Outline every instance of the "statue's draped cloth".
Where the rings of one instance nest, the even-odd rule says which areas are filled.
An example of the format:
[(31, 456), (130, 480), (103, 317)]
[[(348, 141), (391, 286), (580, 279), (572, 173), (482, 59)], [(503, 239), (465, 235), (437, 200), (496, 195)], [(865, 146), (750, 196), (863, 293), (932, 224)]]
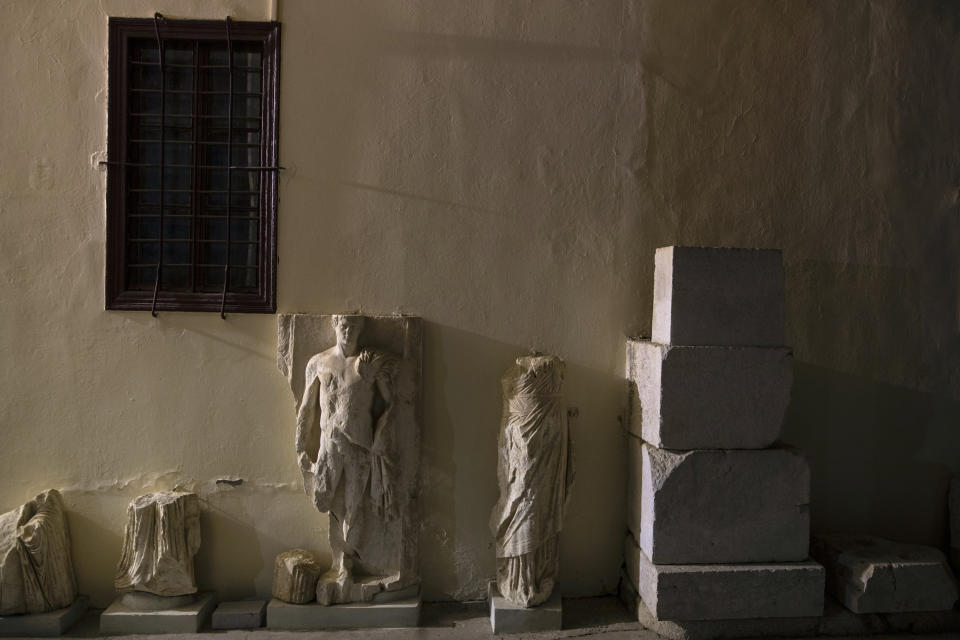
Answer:
[(519, 359), (502, 379), (504, 402), (499, 442), (498, 474), (500, 497), (491, 516), (490, 526), (496, 540), (497, 580), (502, 595), (512, 602), (526, 606), (533, 606), (546, 600), (553, 590), (559, 569), (559, 537), (573, 475), (567, 418), (561, 395), (564, 365), (560, 359), (552, 356), (532, 356)]

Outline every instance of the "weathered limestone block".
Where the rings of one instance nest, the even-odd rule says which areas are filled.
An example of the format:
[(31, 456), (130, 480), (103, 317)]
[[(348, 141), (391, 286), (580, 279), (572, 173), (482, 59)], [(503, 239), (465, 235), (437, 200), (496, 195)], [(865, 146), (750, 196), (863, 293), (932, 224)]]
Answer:
[(631, 398), (629, 430), (656, 447), (671, 449), (761, 449), (769, 446), (777, 440), (789, 401), (792, 383), (792, 353), (788, 348), (755, 347), (674, 346), (630, 338), (627, 344), (626, 376), (636, 386)]
[(626, 490), (627, 496), (627, 508), (626, 513), (628, 529), (639, 538), (641, 519), (641, 508), (643, 468), (643, 440), (627, 432), (628, 481)]
[(899, 543), (864, 534), (837, 533), (813, 535), (811, 554), (827, 569), (827, 590), (854, 613), (880, 613), (951, 610), (958, 599), (957, 587), (944, 554), (938, 549), (922, 545)]
[(297, 425), (295, 447), (306, 493), (320, 512), (330, 513), (329, 542), (333, 557), (332, 567), (317, 580), (317, 600), (321, 605), (375, 601), (382, 591), (393, 594), (419, 591), (418, 544), (419, 530), (418, 496), (422, 341), (422, 321), (418, 318), (398, 316), (326, 315), (294, 314), (278, 316), (278, 365), (290, 383), (296, 407)]
[(574, 475), (570, 455), (570, 441), (566, 410), (562, 398), (564, 362), (555, 356), (538, 355), (518, 358), (515, 365), (503, 376), (503, 417), (498, 438), (499, 450), (497, 471), (500, 496), (491, 513), (490, 528), (496, 543), (498, 592), (511, 604), (521, 607), (532, 607), (545, 603), (553, 592), (559, 573), (559, 536)]
[(801, 618), (822, 615), (824, 599), (824, 569), (815, 562), (777, 563), (673, 565), (653, 564), (635, 544), (631, 546), (628, 536), (627, 549), (628, 573), (637, 586), (640, 596), (654, 617), (660, 620), (726, 620), (752, 618)]
[(641, 502), (627, 507), (640, 510), (639, 544), (649, 558), (660, 564), (770, 562), (801, 561), (809, 556), (809, 467), (800, 450), (786, 447), (763, 450), (714, 450), (670, 451), (642, 444)]
[(955, 571), (960, 572), (960, 474), (951, 479), (949, 491), (949, 510), (951, 557), (952, 563)]
[(652, 341), (664, 344), (687, 345), (782, 346), (784, 341), (784, 282), (781, 252), (776, 250), (681, 247), (663, 247), (656, 250)]
[(71, 558), (71, 541), (64, 508), (58, 491), (50, 489), (18, 508), (0, 516), (0, 615), (46, 612), (70, 606), (76, 598), (76, 580)]
[(276, 558), (272, 592), (274, 597), (285, 602), (300, 604), (314, 601), (316, 597), (317, 582), (324, 571), (310, 552), (300, 549), (296, 549), (279, 554)]
[(139, 496), (128, 505), (123, 547), (115, 578), (115, 586), (120, 591), (140, 591), (162, 596), (180, 596), (197, 593), (194, 571), (194, 557), (201, 543), (199, 500), (196, 494), (184, 492), (158, 492)]

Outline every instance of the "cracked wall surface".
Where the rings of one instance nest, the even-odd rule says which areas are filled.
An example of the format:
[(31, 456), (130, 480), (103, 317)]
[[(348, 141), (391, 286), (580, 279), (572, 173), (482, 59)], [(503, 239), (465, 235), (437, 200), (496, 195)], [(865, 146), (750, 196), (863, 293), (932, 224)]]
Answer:
[[(487, 519), (497, 494), (495, 468), (501, 372), (531, 347), (567, 361), (566, 403), (580, 412), (571, 423), (578, 474), (562, 539), (561, 589), (572, 596), (611, 592), (617, 584), (625, 519), (625, 441), (621, 426), (624, 335), (650, 335), (654, 248), (671, 244), (782, 247), (786, 281), (788, 344), (793, 345), (795, 381), (783, 439), (807, 451), (812, 473), (811, 511), (813, 530), (857, 529), (914, 542), (945, 543), (947, 476), (960, 468), (960, 337), (960, 153), (959, 9), (935, 0), (854, 2), (774, 0), (622, 0), (319, 2), (278, 0), (282, 37), (281, 105), (278, 309), (283, 312), (404, 312), (425, 318), (422, 572), (427, 600), (481, 598), (495, 565)], [(106, 147), (106, 34), (110, 15), (266, 19), (268, 0), (6, 2), (0, 32), (2, 59), (0, 113), (0, 430), (11, 445), (0, 450), (0, 510), (10, 509), (48, 487), (61, 489), (69, 514), (79, 586), (101, 606), (109, 602), (127, 501), (152, 489), (191, 488), (202, 497), (203, 544), (197, 558), (200, 585), (230, 597), (268, 594), (274, 554), (297, 546), (325, 554), (326, 524), (301, 493), (293, 449), (294, 424), (285, 380), (276, 370), (276, 319), (270, 316), (103, 311), (105, 179), (96, 166)]]

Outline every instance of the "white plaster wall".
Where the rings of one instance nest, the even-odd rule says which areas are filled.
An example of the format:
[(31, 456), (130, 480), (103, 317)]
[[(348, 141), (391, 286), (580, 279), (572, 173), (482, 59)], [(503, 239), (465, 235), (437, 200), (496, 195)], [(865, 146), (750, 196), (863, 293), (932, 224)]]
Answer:
[[(796, 347), (796, 383), (784, 439), (809, 451), (813, 473), (814, 529), (856, 529), (930, 543), (944, 543), (946, 476), (960, 469), (960, 343), (958, 193), (960, 186), (960, 52), (956, 47), (960, 10), (933, 1), (891, 2), (676, 0), (315, 2), (278, 0), (282, 34), (281, 149), (279, 304), (280, 311), (399, 310), (426, 318), (422, 568), (427, 599), (479, 598), (495, 567), (487, 517), (496, 497), (495, 456), (500, 376), (514, 357), (532, 347), (566, 357), (578, 475), (562, 545), (562, 588), (568, 596), (602, 593), (615, 589), (624, 529), (625, 444), (619, 427), (624, 334), (649, 333), (654, 248), (669, 244), (783, 247), (787, 274), (788, 342)], [(226, 597), (268, 595), (274, 554), (297, 545), (326, 552), (326, 522), (302, 494), (293, 456), (293, 402), (276, 365), (274, 316), (104, 312), (104, 174), (93, 165), (105, 146), (106, 23), (109, 15), (266, 19), (270, 1), (0, 0), (0, 354), (0, 509), (7, 510), (48, 486), (62, 488), (68, 505), (81, 590), (108, 603), (128, 499), (153, 488), (193, 487), (205, 501), (199, 582)], [(243, 478), (240, 488), (214, 484), (217, 478)]]

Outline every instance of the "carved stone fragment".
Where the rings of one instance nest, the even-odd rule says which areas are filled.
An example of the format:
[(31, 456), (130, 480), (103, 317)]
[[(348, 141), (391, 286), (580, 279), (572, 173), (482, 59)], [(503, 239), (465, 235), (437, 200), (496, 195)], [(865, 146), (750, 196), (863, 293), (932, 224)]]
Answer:
[(178, 492), (157, 492), (141, 496), (132, 501), (128, 507), (122, 555), (116, 572), (115, 585), (119, 591), (140, 591), (162, 596), (180, 596), (197, 593), (194, 571), (194, 557), (199, 548), (201, 540), (198, 497), (194, 493)]
[(0, 516), (0, 615), (46, 612), (70, 606), (76, 598), (76, 582), (71, 555), (71, 541), (65, 513), (59, 491), (49, 490), (18, 508)]
[(496, 542), (497, 562), (497, 584), (501, 595), (516, 606), (531, 607), (545, 602), (553, 591), (559, 572), (559, 535), (573, 478), (567, 417), (562, 398), (564, 362), (553, 355), (520, 357), (503, 378), (503, 416), (499, 438), (498, 476), (500, 497), (491, 514), (490, 526)]
[(881, 613), (950, 610), (956, 602), (958, 597), (957, 587), (944, 555), (939, 549), (922, 545), (894, 542), (866, 534), (835, 533), (813, 535), (811, 555), (826, 567), (828, 591), (854, 613)]
[(291, 384), (297, 409), (296, 450), (306, 492), (318, 510), (330, 514), (329, 537), (334, 565), (317, 580), (317, 599), (322, 605), (382, 599), (377, 594), (416, 591), (419, 584), (417, 545), (419, 532), (418, 497), (421, 342), (422, 327), (419, 317), (371, 317), (356, 315), (318, 316), (299, 314), (278, 317), (278, 365)]
[(310, 552), (300, 549), (295, 549), (280, 554), (276, 557), (272, 592), (274, 597), (285, 602), (299, 604), (311, 602), (316, 598), (316, 589), (318, 580), (324, 571)]

